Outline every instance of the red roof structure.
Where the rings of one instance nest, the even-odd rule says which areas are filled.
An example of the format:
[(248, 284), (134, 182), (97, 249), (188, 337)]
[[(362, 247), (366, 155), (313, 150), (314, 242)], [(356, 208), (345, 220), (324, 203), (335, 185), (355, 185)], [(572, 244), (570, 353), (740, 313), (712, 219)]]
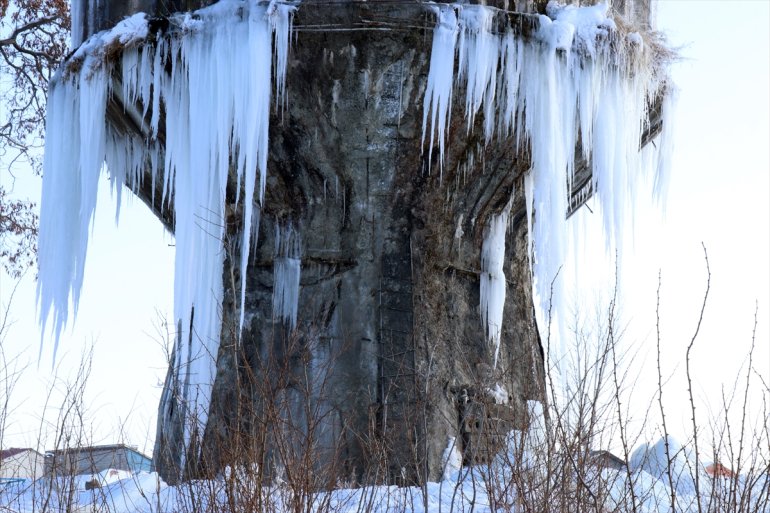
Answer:
[(735, 476), (734, 472), (721, 464), (722, 463), (713, 463), (705, 467), (706, 472), (713, 477), (726, 477), (731, 478)]

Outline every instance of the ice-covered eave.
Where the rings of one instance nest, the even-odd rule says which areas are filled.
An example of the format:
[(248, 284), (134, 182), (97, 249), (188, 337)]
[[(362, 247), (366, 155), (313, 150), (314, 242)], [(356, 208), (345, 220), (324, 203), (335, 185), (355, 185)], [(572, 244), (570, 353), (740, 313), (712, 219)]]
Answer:
[[(480, 122), (488, 144), (494, 134), (501, 141), (513, 135), (520, 142), (531, 134), (514, 133), (524, 125), (524, 106), (504, 105), (505, 87), (518, 88), (520, 77), (516, 75), (510, 87), (501, 72), (502, 68), (511, 68), (510, 63), (502, 63), (506, 51), (495, 48), (491, 52), (500, 51), (499, 65), (496, 58), (485, 67), (498, 70), (498, 76), (476, 78), (480, 70), (467, 67), (469, 63), (478, 62), (490, 48), (508, 44), (507, 37), (532, 48), (540, 48), (543, 56), (550, 53), (552, 58), (578, 68), (601, 67), (605, 76), (608, 71), (630, 77), (644, 88), (647, 104), (644, 132), (639, 141), (640, 149), (660, 132), (662, 99), (665, 95), (669, 66), (675, 55), (665, 44), (660, 33), (650, 30), (648, 23), (634, 25), (614, 12), (605, 1), (583, 6), (563, 5), (551, 0), (546, 9), (548, 15), (506, 10), (486, 3), (428, 2), (422, 5), (435, 15), (432, 56), (443, 48), (447, 53), (431, 64), (431, 71), (444, 67), (453, 78), (447, 81), (437, 77), (449, 90), (437, 91), (429, 76), (424, 109), (423, 138), (429, 159), (433, 162), (433, 150), (437, 149), (442, 163), (444, 135), (435, 133), (454, 116), (450, 104), (464, 101), (452, 95), (465, 95), (465, 118), (469, 130), (479, 131)], [(511, 117), (505, 121), (484, 119), (500, 116), (500, 109), (513, 110)], [(582, 163), (576, 158), (574, 170), (580, 168)], [(456, 57), (457, 61), (452, 70), (452, 62)]]
[[(154, 104), (144, 105), (140, 98), (132, 99), (124, 97), (124, 85), (122, 81), (121, 60), (125, 52), (147, 49), (151, 51), (159, 44), (164, 45), (167, 52), (179, 50), (173, 48), (175, 42), (192, 32), (196, 32), (215, 15), (220, 5), (212, 5), (195, 12), (178, 13), (167, 16), (149, 16), (144, 13), (138, 13), (123, 20), (111, 29), (94, 34), (68, 55), (53, 81), (60, 82), (82, 74), (83, 67), (106, 69), (110, 71), (107, 101), (105, 112), (106, 123), (120, 135), (156, 145), (161, 161), (166, 147), (165, 132), (165, 108), (159, 108), (156, 130), (151, 130)], [(153, 180), (151, 163), (147, 162), (141, 176), (127, 186), (140, 198), (171, 233), (175, 231), (175, 209), (167, 207), (174, 204), (174, 190), (164, 190), (162, 180)], [(265, 6), (268, 11), (277, 9), (279, 5), (293, 10), (300, 4), (300, 0), (271, 0), (252, 3)], [(166, 61), (163, 72), (167, 75), (171, 73), (170, 64)], [(241, 11), (236, 16), (248, 16), (247, 11)], [(220, 2), (224, 7), (224, 11), (233, 9)], [(200, 14), (208, 11), (207, 20)]]
[[(138, 13), (133, 16), (125, 19), (114, 28), (94, 34), (84, 41), (66, 57), (52, 81), (52, 87), (80, 76), (82, 71), (106, 69), (110, 71), (105, 110), (105, 122), (121, 136), (134, 138), (144, 141), (152, 140), (164, 146), (164, 130), (152, 135), (148, 129), (151, 115), (151, 106), (143, 116), (144, 107), (138, 102), (127, 101), (123, 96), (123, 85), (121, 81), (120, 62), (125, 51), (156, 44), (160, 38), (167, 38), (179, 36), (182, 29), (165, 17), (150, 18), (144, 13)], [(147, 165), (138, 181), (131, 184), (132, 192), (147, 205), (168, 231), (174, 233), (174, 211), (170, 208), (164, 208), (161, 202), (154, 199), (162, 196), (162, 184), (152, 182), (150, 166)], [(72, 40), (78, 43), (79, 37)]]
[[(546, 311), (550, 288), (565, 261), (569, 246), (579, 238), (566, 218), (593, 196), (600, 204), (608, 247), (621, 246), (625, 219), (633, 217), (633, 199), (645, 175), (652, 176), (658, 198), (665, 190), (670, 139), (664, 137), (651, 156), (645, 146), (662, 132), (670, 135), (668, 113), (675, 88), (670, 87), (667, 70), (671, 55), (654, 33), (641, 32), (611, 17), (607, 4), (578, 7), (553, 3), (548, 3), (548, 16), (517, 15), (488, 6), (469, 4), (432, 4), (435, 23), (423, 115), (423, 147), (430, 162), (445, 167), (452, 130), (465, 123), (467, 132), (482, 135), (487, 146), (509, 145), (528, 162), (524, 182), (534, 295), (540, 299), (542, 311)], [(491, 286), (505, 278), (481, 283), (481, 312), (497, 355), (497, 331), (505, 287)], [(503, 260), (505, 246), (496, 240), (498, 217), (491, 217), (482, 249), (482, 262)], [(553, 291), (558, 299), (563, 295), (560, 289)]]
[[(252, 213), (262, 201), (267, 163), (269, 121), (273, 98), (282, 96), (294, 4), (280, 1), (263, 2), (231, 0), (159, 22), (139, 13), (123, 20), (112, 29), (92, 36), (71, 55), (49, 88), (38, 260), (39, 264), (38, 296), (40, 319), (44, 331), (50, 316), (56, 342), (67, 321), (70, 306), (77, 307), (82, 287), (89, 232), (93, 220), (98, 180), (105, 167), (119, 200), (125, 184), (143, 199), (176, 235), (175, 318), (180, 326), (179, 343), (174, 369), (182, 403), (186, 403), (184, 442), (187, 447), (205, 428), (221, 333), (222, 277), (226, 221), (233, 202), (243, 209), (240, 249), (243, 271), (251, 246)], [(246, 273), (241, 274), (241, 306), (244, 300)], [(64, 210), (78, 215), (61, 216)], [(235, 190), (235, 202), (228, 196)]]
[[(141, 105), (126, 101), (121, 95), (122, 85), (118, 77), (112, 77), (112, 84), (111, 88), (113, 93), (108, 99), (106, 110), (106, 120), (115, 130), (124, 135), (133, 136), (143, 140), (149, 140), (151, 135), (147, 129), (146, 119), (143, 121)], [(132, 191), (153, 213), (170, 233), (174, 233), (175, 219), (174, 209), (164, 207), (164, 203), (158, 200), (163, 196), (162, 182), (152, 180), (151, 173), (151, 168), (148, 164), (144, 170), (142, 179), (132, 186)], [(161, 148), (165, 146), (163, 132), (156, 136)], [(169, 197), (173, 203), (173, 191)]]
[[(120, 135), (144, 141), (154, 141), (162, 151), (165, 146), (165, 129), (160, 129), (154, 135), (149, 129), (152, 116), (152, 105), (145, 106), (139, 101), (134, 101), (124, 98), (124, 90), (120, 69), (120, 61), (125, 51), (156, 45), (161, 38), (169, 41), (173, 38), (182, 36), (185, 30), (180, 24), (181, 17), (149, 17), (141, 12), (131, 18), (144, 20), (147, 30), (131, 33), (123, 39), (111, 35), (114, 29), (95, 34), (67, 56), (54, 80), (61, 81), (69, 78), (70, 74), (79, 74), (84, 66), (102, 66), (112, 70), (109, 79), (107, 102), (105, 112), (106, 122)], [(151, 168), (148, 162), (140, 179), (131, 185), (131, 190), (153, 213), (170, 233), (174, 233), (175, 221), (175, 213), (173, 208), (167, 208), (166, 204), (173, 204), (173, 191), (169, 192), (168, 201), (162, 203), (163, 187), (162, 181), (152, 181)], [(164, 113), (160, 111), (160, 127), (165, 126)]]
[[(574, 166), (574, 174), (569, 194), (569, 199), (566, 212), (566, 218), (570, 217), (592, 198), (595, 192), (591, 162), (579, 155), (577, 155)], [(662, 103), (667, 92), (661, 91), (653, 100), (648, 109), (647, 120), (641, 135), (640, 148), (644, 148), (662, 134), (663, 122)]]

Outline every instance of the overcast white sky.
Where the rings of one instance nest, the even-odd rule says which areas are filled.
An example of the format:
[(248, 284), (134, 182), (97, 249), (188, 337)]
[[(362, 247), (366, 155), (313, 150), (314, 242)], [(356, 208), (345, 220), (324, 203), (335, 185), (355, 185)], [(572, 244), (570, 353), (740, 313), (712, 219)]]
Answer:
[[(770, 145), (770, 3), (762, 0), (739, 2), (659, 1), (659, 29), (665, 32), (673, 45), (679, 46), (683, 59), (674, 69), (674, 79), (681, 89), (670, 193), (663, 223), (648, 220), (647, 214), (638, 215), (634, 257), (626, 259), (625, 295), (632, 310), (624, 309), (633, 322), (638, 317), (632, 331), (638, 338), (649, 332), (651, 337), (638, 339), (640, 344), (649, 348), (654, 342), (654, 299), (658, 268), (662, 276), (661, 313), (665, 367), (679, 370), (669, 384), (671, 412), (689, 411), (681, 405), (681, 392), (684, 388), (683, 361), (686, 346), (695, 331), (706, 274), (701, 242), (707, 247), (712, 278), (704, 323), (693, 351), (694, 392), (697, 398), (717, 409), (723, 384), (731, 388), (748, 353), (756, 305), (758, 317), (754, 368), (770, 384)], [(759, 414), (760, 385), (756, 379), (751, 386), (754, 414)], [(699, 425), (707, 425), (708, 409), (699, 404)], [(674, 416), (678, 423), (689, 423), (689, 415)]]
[[(670, 430), (685, 439), (690, 433), (689, 416), (685, 411), (684, 352), (695, 328), (705, 285), (705, 268), (701, 241), (707, 246), (711, 266), (712, 288), (700, 337), (694, 351), (693, 363), (699, 420), (707, 421), (706, 402), (717, 408), (723, 384), (731, 387), (745, 360), (751, 341), (755, 304), (758, 308), (756, 371), (770, 383), (770, 75), (770, 1), (730, 1), (660, 0), (658, 24), (684, 59), (674, 67), (674, 78), (681, 91), (677, 122), (677, 137), (666, 218), (661, 218), (659, 207), (642, 198), (639, 203), (632, 248), (624, 249), (621, 281), (623, 318), (629, 324), (624, 343), (640, 357), (632, 372), (641, 375), (636, 391), (639, 418), (654, 391), (655, 297), (659, 270), (662, 276), (661, 319), (664, 374), (674, 374), (666, 388)], [(165, 349), (157, 329), (158, 320), (173, 311), (173, 240), (139, 200), (123, 207), (119, 227), (114, 225), (114, 208), (105, 178), (102, 184), (78, 320), (62, 337), (56, 364), (62, 376), (71, 375), (85, 347), (94, 344), (94, 362), (86, 399), (93, 443), (125, 441), (151, 452), (160, 387), (166, 370)], [(16, 320), (2, 345), (6, 355), (17, 355), (28, 365), (11, 400), (15, 410), (2, 441), (3, 446), (35, 446), (47, 390), (51, 389), (52, 343), (47, 339), (38, 365), (39, 333), (36, 322), (33, 278), (25, 277), (13, 301), (11, 317)], [(39, 182), (20, 169), (15, 193), (38, 200)], [(611, 266), (605, 262), (597, 266), (595, 256), (581, 267), (606, 270), (604, 288), (611, 282)], [(14, 282), (0, 275), (0, 296), (6, 305)], [(586, 237), (600, 246), (598, 217)], [(755, 415), (760, 394), (755, 381), (751, 387)], [(49, 407), (48, 420), (55, 420), (56, 410)], [(2, 172), (3, 185), (9, 187), (8, 176)]]

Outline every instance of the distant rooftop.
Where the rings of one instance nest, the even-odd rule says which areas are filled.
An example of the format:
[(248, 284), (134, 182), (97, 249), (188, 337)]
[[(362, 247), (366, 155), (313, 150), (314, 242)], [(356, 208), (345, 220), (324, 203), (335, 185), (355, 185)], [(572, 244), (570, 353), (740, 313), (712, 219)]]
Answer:
[(31, 451), (38, 452), (34, 449), (30, 448), (8, 448), (10, 449), (0, 450), (0, 460), (2, 460), (16, 455), (27, 451)]
[(96, 451), (104, 451), (122, 449), (127, 449), (142, 454), (138, 449), (138, 446), (134, 445), (120, 444), (107, 444), (103, 445), (99, 445), (78, 447), (73, 447), (46, 451), (46, 456), (66, 453), (75, 451), (79, 452)]

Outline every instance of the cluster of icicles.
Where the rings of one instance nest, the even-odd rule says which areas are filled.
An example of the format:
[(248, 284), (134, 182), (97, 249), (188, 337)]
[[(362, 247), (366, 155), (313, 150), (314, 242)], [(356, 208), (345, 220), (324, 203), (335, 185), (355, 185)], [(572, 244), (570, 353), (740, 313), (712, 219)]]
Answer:
[[(643, 177), (653, 176), (655, 195), (664, 195), (671, 147), (669, 123), (672, 93), (662, 98), (662, 142), (639, 149), (650, 106), (657, 95), (667, 93), (665, 78), (652, 63), (639, 33), (631, 33), (621, 40), (604, 4), (580, 8), (550, 3), (547, 16), (541, 14), (535, 36), (525, 41), (510, 29), (505, 33), (496, 32), (495, 9), (474, 5), (438, 5), (433, 8), (438, 19), (434, 32), (429, 74), (424, 98), (423, 143), (428, 139), (430, 155), (437, 144), (443, 173), (444, 148), (454, 92), (459, 82), (465, 87), (465, 115), (468, 131), (473, 129), (477, 115), (481, 114), (485, 140), (489, 144), (495, 136), (514, 139), (514, 144), (531, 149), (531, 168), (524, 181), (529, 227), (529, 244), (536, 296), (540, 296), (542, 311), (548, 311), (549, 288), (563, 263), (568, 245), (574, 242), (566, 214), (578, 156), (592, 166), (593, 189), (603, 214), (608, 246), (622, 247), (623, 226)], [(481, 315), (497, 361), (505, 300), (506, 284), (502, 268), (509, 207), (488, 222), (481, 258)], [(557, 287), (554, 296), (558, 302), (563, 295)], [(610, 41), (614, 38), (617, 43), (610, 52)]]
[[(51, 316), (56, 340), (67, 321), (70, 300), (76, 309), (82, 284), (88, 237), (96, 202), (97, 182), (104, 164), (119, 196), (122, 184), (138, 189), (149, 166), (153, 192), (162, 183), (162, 195), (151, 200), (173, 211), (176, 238), (175, 295), (177, 392), (187, 404), (184, 442), (206, 425), (221, 330), (222, 278), (226, 183), (231, 169), (235, 169), (243, 213), (240, 292), (243, 305), (249, 252), (253, 246), (265, 184), (269, 116), (273, 94), (282, 96), (294, 6), (278, 2), (225, 0), (193, 14), (172, 18), (173, 33), (150, 35), (146, 15), (136, 15), (85, 42), (50, 88), (39, 245), (39, 308), (43, 328)], [(594, 189), (604, 205), (606, 230), (617, 238), (624, 207), (643, 166), (639, 146), (648, 100), (661, 87), (656, 78), (633, 54), (643, 52), (641, 37), (629, 38), (628, 54), (611, 56), (606, 45), (594, 44), (613, 29), (604, 7), (554, 9), (549, 18), (542, 15), (535, 38), (528, 42), (510, 32), (499, 35), (491, 29), (496, 10), (485, 6), (435, 6), (437, 18), (425, 97), (423, 141), (429, 131), (429, 154), (437, 142), (442, 162), (453, 91), (459, 81), (466, 86), (465, 106), (469, 132), (479, 111), (483, 113), (486, 140), (515, 133), (517, 143), (531, 146), (532, 168), (525, 182), (536, 288), (547, 286), (564, 256), (565, 211), (577, 147), (593, 165)], [(482, 249), (481, 312), (497, 361), (506, 288), (503, 266), (509, 208), (490, 220)], [(289, 226), (278, 231), (273, 312), (293, 327), (296, 323), (300, 268), (296, 233)], [(122, 133), (105, 121), (109, 96), (118, 97), (142, 133)], [(114, 69), (105, 53), (116, 46), (123, 49), (119, 69)], [(165, 126), (159, 123), (163, 107)], [(145, 111), (130, 111), (137, 104)], [(538, 223), (530, 223), (536, 210)]]
[[(68, 68), (52, 83), (49, 96), (40, 228), (38, 297), (41, 322), (44, 328), (51, 312), (55, 339), (67, 322), (69, 301), (77, 308), (83, 277), (88, 237), (96, 204), (97, 182), (105, 163), (117, 195), (124, 184), (133, 189), (140, 187), (147, 165), (151, 170), (153, 192), (156, 180), (162, 180), (162, 195), (151, 199), (163, 208), (173, 208), (175, 223), (175, 318), (180, 330), (176, 345), (177, 392), (187, 401), (189, 422), (185, 423), (185, 443), (189, 443), (193, 422), (205, 427), (221, 331), (223, 247), (225, 223), (225, 192), (229, 171), (236, 169), (239, 197), (244, 215), (240, 245), (242, 302), (245, 290), (246, 264), (255, 231), (251, 225), (263, 196), (267, 163), (268, 127), (272, 93), (282, 96), (293, 9), (289, 4), (225, 1), (183, 17), (170, 20), (176, 32), (149, 39), (147, 17), (141, 13), (125, 20), (111, 31), (93, 36), (74, 55)], [(110, 94), (118, 97), (128, 109), (140, 104), (145, 110), (134, 115), (142, 133), (120, 133), (106, 121), (106, 108)], [(110, 75), (115, 72), (104, 55), (114, 44), (124, 48), (119, 66), (120, 85), (115, 87)], [(280, 296), (281, 312), (295, 323), (296, 311), (284, 305), (291, 291)], [(296, 254), (280, 260), (291, 271)], [(163, 134), (159, 126), (161, 103), (166, 114)], [(288, 272), (289, 278), (298, 287), (297, 273)], [(80, 70), (73, 70), (72, 62), (80, 62)], [(162, 152), (159, 139), (166, 141)]]

